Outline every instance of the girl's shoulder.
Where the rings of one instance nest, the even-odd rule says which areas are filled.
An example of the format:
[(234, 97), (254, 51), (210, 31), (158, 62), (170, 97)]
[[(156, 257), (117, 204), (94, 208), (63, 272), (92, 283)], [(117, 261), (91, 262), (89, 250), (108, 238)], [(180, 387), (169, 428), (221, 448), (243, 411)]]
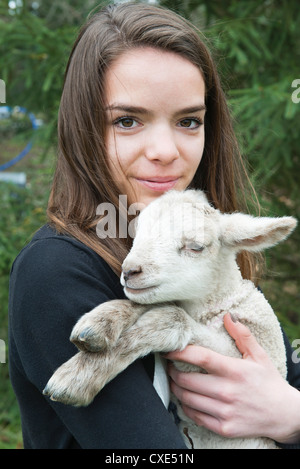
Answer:
[(52, 284), (56, 286), (67, 287), (69, 283), (73, 285), (73, 288), (86, 286), (88, 291), (91, 286), (98, 285), (100, 289), (107, 290), (107, 296), (110, 298), (122, 298), (124, 295), (119, 278), (107, 263), (95, 252), (90, 248), (78, 240), (66, 234), (61, 234), (49, 225), (44, 225), (35, 233), (30, 241), (23, 249), (16, 258), (12, 266), (11, 273), (11, 283), (16, 279), (19, 285), (22, 280), (37, 288)]

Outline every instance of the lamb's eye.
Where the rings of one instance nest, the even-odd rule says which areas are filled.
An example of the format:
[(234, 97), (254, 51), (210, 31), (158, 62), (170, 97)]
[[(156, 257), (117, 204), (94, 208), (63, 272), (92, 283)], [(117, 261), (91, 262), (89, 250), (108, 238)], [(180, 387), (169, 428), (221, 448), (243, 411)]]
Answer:
[(196, 243), (197, 242), (186, 242), (184, 246), (183, 247), (184, 250), (193, 252), (198, 253), (202, 252), (204, 250), (204, 246)]

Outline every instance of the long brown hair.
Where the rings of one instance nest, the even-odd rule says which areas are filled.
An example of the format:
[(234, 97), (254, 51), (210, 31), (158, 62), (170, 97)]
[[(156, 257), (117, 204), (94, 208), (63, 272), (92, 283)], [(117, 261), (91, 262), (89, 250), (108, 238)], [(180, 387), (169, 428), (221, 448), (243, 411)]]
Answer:
[[(109, 66), (123, 53), (133, 48), (148, 46), (174, 52), (186, 58), (200, 69), (204, 78), (206, 91), (205, 146), (202, 159), (191, 186), (204, 190), (214, 206), (224, 212), (230, 212), (246, 209), (242, 199), (249, 181), (233, 130), (232, 122), (216, 68), (210, 53), (201, 35), (192, 24), (171, 11), (160, 7), (141, 3), (127, 3), (116, 5), (109, 5), (93, 15), (81, 29), (72, 50), (67, 67), (59, 112), (58, 130), (59, 144), (58, 160), (48, 207), (48, 218), (58, 231), (70, 234), (97, 252), (116, 272), (120, 272), (122, 262), (130, 247), (130, 240), (118, 237), (101, 240), (96, 235), (96, 209), (99, 204), (105, 202), (113, 203), (118, 214), (119, 206), (118, 201), (119, 191), (112, 178), (108, 168), (105, 144), (105, 113), (104, 76)], [(242, 273), (247, 278), (253, 278), (254, 270), (254, 260), (248, 253), (242, 253), (238, 259)]]

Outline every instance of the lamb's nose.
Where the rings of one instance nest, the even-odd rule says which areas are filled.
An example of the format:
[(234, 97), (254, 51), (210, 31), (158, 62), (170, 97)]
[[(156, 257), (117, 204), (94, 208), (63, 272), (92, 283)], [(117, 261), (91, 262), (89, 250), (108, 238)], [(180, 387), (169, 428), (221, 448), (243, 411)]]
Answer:
[(142, 268), (140, 266), (133, 269), (131, 269), (127, 271), (123, 271), (123, 277), (125, 281), (127, 281), (131, 278), (135, 276), (136, 276), (142, 272)]

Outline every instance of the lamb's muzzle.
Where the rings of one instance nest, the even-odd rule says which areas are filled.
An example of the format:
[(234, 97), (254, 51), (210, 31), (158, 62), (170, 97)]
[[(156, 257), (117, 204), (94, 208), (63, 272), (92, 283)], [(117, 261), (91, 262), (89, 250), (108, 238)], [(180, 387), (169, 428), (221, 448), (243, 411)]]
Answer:
[(125, 280), (125, 285), (127, 282), (130, 278), (138, 276), (141, 272), (142, 274), (142, 269), (139, 265), (138, 267), (126, 271), (122, 271), (124, 282)]

